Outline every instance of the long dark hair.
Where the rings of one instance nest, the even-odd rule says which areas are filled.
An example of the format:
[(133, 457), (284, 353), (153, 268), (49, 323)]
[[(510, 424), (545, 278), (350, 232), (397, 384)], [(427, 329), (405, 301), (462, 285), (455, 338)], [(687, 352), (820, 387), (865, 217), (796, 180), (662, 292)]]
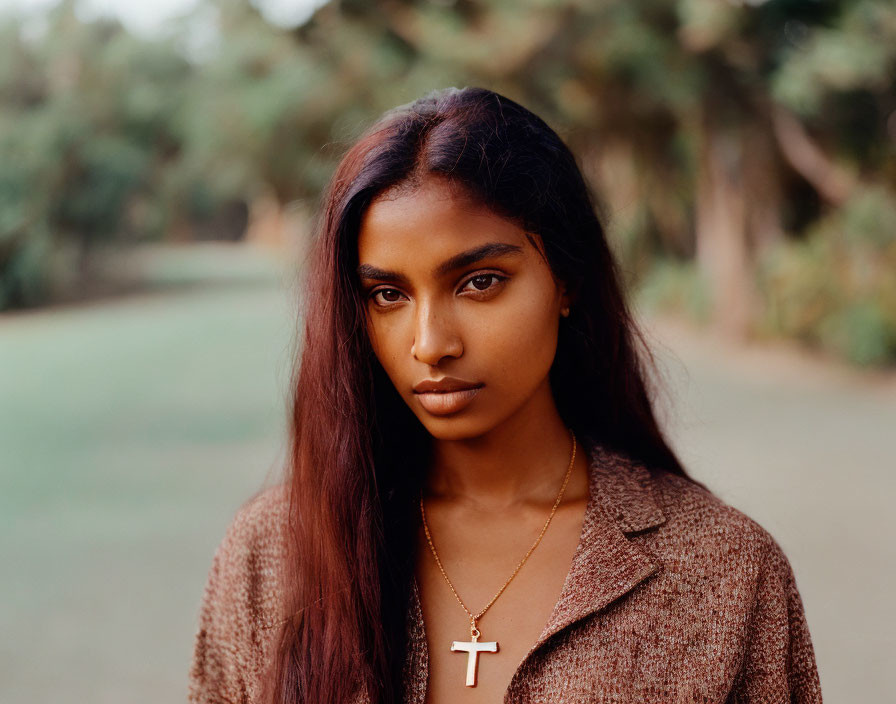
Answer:
[(349, 701), (357, 686), (366, 688), (373, 703), (390, 704), (403, 701), (402, 670), (406, 650), (405, 619), (412, 581), (419, 514), (415, 503), (430, 458), (431, 438), (400, 397), (376, 359), (365, 333), (365, 313), (356, 274), (358, 229), (365, 209), (383, 191), (433, 173), (452, 181), (495, 212), (541, 238), (549, 266), (574, 295), (570, 316), (561, 320), (556, 357), (549, 378), (561, 418), (586, 444), (598, 443), (642, 463), (653, 472), (670, 472), (690, 479), (666, 441), (654, 416), (647, 373), (654, 361), (624, 301), (617, 269), (587, 186), (571, 151), (544, 121), (512, 100), (482, 88), (440, 90), (386, 113), (344, 154), (325, 195), (305, 282), (304, 344), (295, 373), (287, 486), (290, 494), (285, 619), (265, 686), (267, 702), (331, 704)]

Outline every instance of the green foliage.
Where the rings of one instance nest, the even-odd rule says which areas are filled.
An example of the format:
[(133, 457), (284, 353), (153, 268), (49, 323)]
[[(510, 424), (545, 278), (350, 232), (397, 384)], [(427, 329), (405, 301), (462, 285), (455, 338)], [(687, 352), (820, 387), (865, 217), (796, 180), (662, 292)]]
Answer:
[(835, 25), (830, 27), (805, 28), (800, 43), (787, 52), (787, 59), (773, 78), (771, 89), (776, 98), (806, 116), (815, 117), (824, 107), (825, 99), (833, 93), (865, 89), (875, 92), (884, 92), (893, 90), (896, 64), (896, 5), (878, 0), (859, 0), (845, 5), (843, 13)]
[(41, 302), (51, 284), (49, 270), (52, 253), (51, 239), (48, 232), (39, 228), (31, 228), (28, 237), (6, 243), (7, 258), (4, 262), (3, 274), (0, 278), (0, 310), (17, 305), (31, 305)]
[(1, 31), (6, 41), (0, 42), (0, 240), (0, 307), (36, 305), (59, 293), (63, 282), (77, 283), (78, 273), (89, 265), (89, 252), (102, 242), (158, 236), (164, 224), (158, 213), (171, 208), (165, 197), (166, 168), (179, 146), (176, 121), (190, 75), (188, 64), (165, 43), (136, 40), (116, 24), (105, 22), (83, 23), (76, 18), (69, 3), (52, 12), (47, 36), (37, 41), (22, 39), (21, 27), (11, 22)]
[(896, 204), (891, 192), (879, 187), (861, 191), (840, 209), (830, 214), (811, 229), (805, 241), (784, 243), (767, 252), (758, 269), (760, 288), (765, 301), (763, 327), (768, 332), (795, 337), (820, 346), (859, 364), (876, 365), (896, 362)]
[(705, 323), (710, 319), (711, 309), (711, 297), (706, 282), (693, 261), (681, 261), (664, 258), (659, 258), (653, 262), (653, 266), (637, 290), (636, 303), (647, 313), (665, 312), (682, 313), (696, 322)]
[[(896, 12), (890, 0), (724, 2), (717, 0), (490, 0), (328, 3), (299, 28), (285, 29), (271, 26), (248, 0), (204, 0), (172, 37), (141, 41), (109, 21), (83, 23), (66, 0), (51, 13), (47, 36), (27, 41), (15, 20), (0, 25), (0, 309), (46, 301), (71, 267), (86, 267), (96, 246), (165, 237), (215, 222), (235, 204), (247, 205), (260, 194), (273, 194), (283, 208), (296, 201), (316, 202), (342, 150), (382, 111), (441, 86), (485, 85), (524, 103), (555, 127), (579, 155), (600, 201), (607, 203), (609, 233), (629, 285), (641, 287), (646, 305), (673, 306), (704, 319), (713, 308), (707, 275), (695, 263), (697, 220), (708, 212), (696, 200), (714, 178), (747, 183), (748, 222), (775, 222), (779, 230), (749, 232), (756, 260), (748, 263), (761, 289), (761, 328), (831, 348), (863, 364), (893, 361), (894, 249)], [(800, 211), (799, 231), (783, 233), (788, 205), (822, 182), (795, 165), (772, 128), (779, 105), (796, 114), (821, 158), (844, 167), (868, 185), (841, 203), (824, 194)], [(732, 155), (715, 172), (707, 166), (704, 137), (758, 135), (742, 156)], [(201, 51), (189, 50), (199, 26), (210, 34)]]

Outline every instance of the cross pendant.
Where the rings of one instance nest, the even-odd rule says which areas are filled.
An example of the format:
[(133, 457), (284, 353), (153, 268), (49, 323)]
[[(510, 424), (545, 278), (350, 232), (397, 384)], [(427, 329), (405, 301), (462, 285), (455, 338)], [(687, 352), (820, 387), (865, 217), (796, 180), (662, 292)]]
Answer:
[(480, 635), (479, 629), (474, 626), (471, 630), (471, 642), (459, 641), (453, 641), (451, 647), (451, 651), (455, 652), (459, 651), (468, 652), (468, 658), (466, 676), (466, 686), (471, 687), (476, 686), (476, 682), (478, 663), (478, 656), (480, 652), (498, 652), (498, 642), (478, 642)]

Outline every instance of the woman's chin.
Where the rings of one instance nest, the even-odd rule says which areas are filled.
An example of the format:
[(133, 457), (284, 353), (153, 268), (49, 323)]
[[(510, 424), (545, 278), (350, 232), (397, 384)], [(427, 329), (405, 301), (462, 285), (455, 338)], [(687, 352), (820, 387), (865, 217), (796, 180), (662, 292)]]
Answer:
[(422, 410), (417, 413), (418, 418), (429, 433), (436, 440), (453, 441), (474, 439), (485, 435), (493, 425), (483, 422), (483, 418), (475, 418), (461, 414), (453, 416), (433, 416)]

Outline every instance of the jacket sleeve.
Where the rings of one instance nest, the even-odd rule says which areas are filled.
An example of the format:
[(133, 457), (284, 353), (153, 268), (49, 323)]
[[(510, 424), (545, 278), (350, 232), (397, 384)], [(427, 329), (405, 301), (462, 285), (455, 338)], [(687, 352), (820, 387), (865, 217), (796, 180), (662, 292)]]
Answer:
[(275, 629), (272, 625), (272, 604), (277, 600), (276, 587), (271, 578), (279, 555), (278, 544), (273, 533), (275, 520), (269, 507), (271, 497), (263, 495), (249, 502), (240, 509), (214, 555), (202, 600), (191, 668), (189, 674), (189, 701), (198, 704), (248, 704), (258, 701), (261, 679)]
[(764, 555), (760, 563), (758, 579), (747, 635), (743, 663), (728, 700), (729, 704), (821, 704), (822, 698), (814, 651), (801, 599), (790, 563), (778, 544), (771, 535), (766, 534), (767, 543)]

